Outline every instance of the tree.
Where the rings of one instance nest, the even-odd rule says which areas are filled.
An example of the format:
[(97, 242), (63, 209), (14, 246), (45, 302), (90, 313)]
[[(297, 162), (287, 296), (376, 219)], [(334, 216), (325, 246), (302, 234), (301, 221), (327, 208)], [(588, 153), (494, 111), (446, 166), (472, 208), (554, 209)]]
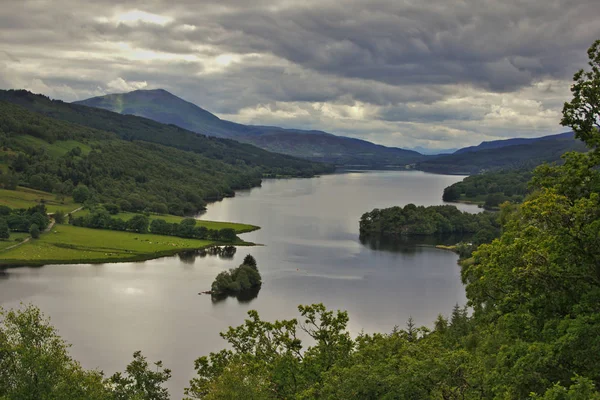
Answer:
[(90, 192), (87, 186), (79, 184), (74, 190), (73, 189), (72, 196), (73, 198), (76, 203), (83, 203), (90, 198)]
[(575, 133), (576, 137), (582, 140), (597, 153), (600, 143), (600, 40), (597, 40), (588, 50), (589, 65), (592, 70), (586, 71), (583, 69), (579, 70), (574, 76), (575, 84), (570, 88), (574, 98), (569, 102), (565, 103), (563, 109), (563, 117), (561, 121), (561, 125), (571, 127)]
[(119, 213), (119, 208), (116, 204), (108, 203), (106, 204), (103, 205), (103, 206), (111, 215), (115, 215)]
[(126, 368), (125, 373), (116, 373), (107, 380), (110, 386), (113, 400), (128, 400), (132, 399), (139, 400), (169, 400), (169, 394), (167, 389), (163, 385), (171, 378), (171, 370), (163, 368), (162, 361), (154, 363), (156, 372), (149, 368), (149, 363), (139, 350), (133, 354), (134, 359)]
[(9, 227), (5, 219), (4, 218), (0, 218), (0, 239), (9, 239), (10, 237), (10, 232)]
[(35, 211), (29, 218), (30, 222), (37, 225), (39, 229), (44, 229), (48, 226), (49, 221), (48, 217), (44, 214), (38, 211)]
[(247, 255), (246, 255), (243, 261), (243, 265), (246, 265), (251, 267), (255, 269), (257, 269), (257, 263), (255, 258), (250, 254), (249, 254)]
[(102, 380), (102, 374), (97, 371), (86, 371), (68, 355), (68, 346), (58, 335), (56, 331), (43, 316), (38, 308), (29, 305), (23, 309), (14, 311), (0, 310), (0, 398), (31, 400), (71, 399), (80, 400), (106, 400), (110, 398)]
[(127, 221), (127, 226), (128, 230), (139, 233), (147, 233), (149, 225), (149, 218), (143, 215), (136, 215)]
[(445, 202), (454, 202), (460, 198), (460, 194), (454, 185), (449, 187), (445, 188), (443, 193), (442, 200)]
[(32, 238), (35, 239), (39, 238), (40, 234), (40, 230), (38, 225), (36, 224), (32, 224), (30, 227), (30, 228), (29, 232)]
[(53, 215), (53, 217), (56, 223), (59, 224), (63, 224), (65, 221), (65, 212), (61, 210), (57, 210)]
[(231, 228), (225, 228), (220, 230), (219, 231), (219, 236), (220, 240), (227, 242), (234, 242), (237, 238), (235, 230)]

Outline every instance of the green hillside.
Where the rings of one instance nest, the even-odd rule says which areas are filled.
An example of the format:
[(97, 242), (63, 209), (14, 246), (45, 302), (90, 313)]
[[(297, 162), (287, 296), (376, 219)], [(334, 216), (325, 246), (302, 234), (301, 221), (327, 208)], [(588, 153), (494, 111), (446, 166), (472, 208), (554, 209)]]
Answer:
[[(264, 174), (309, 175), (325, 170), (325, 166), (269, 153), (259, 149), (229, 141), (207, 138), (138, 118), (131, 125), (129, 118), (101, 110), (93, 125), (121, 126), (133, 135), (143, 136), (145, 130), (135, 130), (148, 121), (151, 131), (158, 139), (163, 132), (182, 132), (181, 136), (198, 147), (198, 153), (140, 140), (122, 140), (117, 134), (47, 117), (10, 103), (0, 101), (0, 163), (3, 167), (0, 177), (0, 188), (13, 189), (17, 184), (69, 197), (80, 186), (79, 201), (109, 202), (117, 204), (125, 211), (140, 211), (144, 210), (181, 215), (195, 213), (204, 208), (206, 202), (234, 195), (235, 190), (259, 185)], [(76, 116), (67, 112), (70, 106), (24, 92), (13, 92), (33, 102), (46, 108), (46, 114)], [(84, 111), (93, 109), (81, 107)]]
[(209, 137), (189, 131), (176, 126), (159, 123), (148, 119), (130, 115), (123, 115), (101, 109), (66, 103), (22, 90), (0, 90), (0, 101), (9, 102), (57, 120), (74, 123), (84, 127), (91, 128), (116, 135), (116, 137), (129, 141), (139, 140), (171, 147), (199, 154), (207, 158), (219, 161), (260, 174), (309, 177), (317, 174), (332, 171), (332, 167), (266, 151), (251, 145), (232, 140)]

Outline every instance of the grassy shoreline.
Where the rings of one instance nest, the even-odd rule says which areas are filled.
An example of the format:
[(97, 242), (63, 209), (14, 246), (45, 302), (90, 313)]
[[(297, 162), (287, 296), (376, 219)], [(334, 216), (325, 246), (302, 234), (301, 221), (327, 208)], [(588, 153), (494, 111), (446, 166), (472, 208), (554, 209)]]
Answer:
[[(50, 232), (42, 234), (39, 239), (33, 239), (15, 248), (5, 251), (0, 251), (0, 268), (5, 268), (31, 266), (32, 267), (56, 264), (91, 264), (132, 262), (145, 261), (175, 255), (184, 252), (201, 250), (209, 247), (230, 245), (239, 246), (251, 246), (255, 244), (241, 240), (231, 243), (216, 241), (190, 239), (158, 235), (85, 228), (68, 225), (56, 225)], [(259, 227), (239, 224), (239, 229), (235, 232), (242, 233), (260, 229)]]
[(228, 245), (239, 246), (254, 246), (254, 243), (241, 241), (236, 243), (213, 242), (204, 246), (195, 248), (181, 249), (163, 251), (144, 255), (137, 255), (127, 258), (103, 258), (79, 260), (75, 259), (67, 260), (54, 260), (50, 259), (38, 260), (0, 260), (0, 269), (16, 268), (23, 267), (41, 267), (47, 265), (90, 264), (121, 263), (148, 261), (166, 257), (175, 256), (181, 253), (206, 249), (215, 246), (224, 246)]

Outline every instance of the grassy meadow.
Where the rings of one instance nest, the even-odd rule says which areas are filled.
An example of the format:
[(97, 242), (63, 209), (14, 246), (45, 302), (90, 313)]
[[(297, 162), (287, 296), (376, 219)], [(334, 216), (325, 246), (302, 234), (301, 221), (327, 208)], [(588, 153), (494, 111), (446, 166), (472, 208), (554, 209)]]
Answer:
[(54, 194), (23, 187), (18, 187), (17, 190), (12, 190), (0, 189), (0, 205), (4, 205), (14, 209), (29, 208), (37, 205), (44, 199), (48, 212), (52, 213), (58, 210), (69, 212), (76, 209), (81, 206), (74, 202), (71, 197), (65, 197), (64, 200), (58, 200)]
[(7, 240), (0, 240), (0, 252), (7, 248), (17, 244), (30, 236), (28, 233), (15, 232), (11, 232), (10, 238)]
[(56, 263), (75, 263), (127, 261), (144, 260), (178, 253), (182, 251), (200, 249), (216, 243), (211, 241), (179, 238), (177, 237), (84, 228), (67, 225), (55, 225), (50, 232), (41, 235), (39, 239), (33, 239), (15, 248), (0, 253), (0, 265), (36, 265)]

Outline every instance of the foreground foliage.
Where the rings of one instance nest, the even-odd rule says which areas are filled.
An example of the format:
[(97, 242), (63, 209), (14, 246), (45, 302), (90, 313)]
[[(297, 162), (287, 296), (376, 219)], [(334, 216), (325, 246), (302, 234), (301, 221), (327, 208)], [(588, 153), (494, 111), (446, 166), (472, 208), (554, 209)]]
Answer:
[(118, 373), (106, 380), (101, 371), (84, 369), (68, 355), (68, 346), (58, 335), (56, 331), (35, 307), (28, 306), (22, 310), (10, 311), (0, 310), (0, 400), (55, 400), (59, 399), (80, 400), (160, 400), (169, 398), (168, 393), (163, 384), (170, 378), (170, 371), (163, 368), (160, 361), (151, 368), (145, 358), (137, 351), (134, 355), (134, 359), (124, 373)]

